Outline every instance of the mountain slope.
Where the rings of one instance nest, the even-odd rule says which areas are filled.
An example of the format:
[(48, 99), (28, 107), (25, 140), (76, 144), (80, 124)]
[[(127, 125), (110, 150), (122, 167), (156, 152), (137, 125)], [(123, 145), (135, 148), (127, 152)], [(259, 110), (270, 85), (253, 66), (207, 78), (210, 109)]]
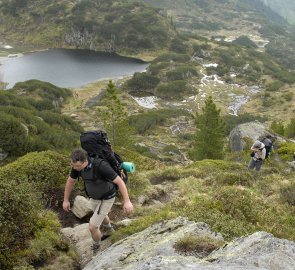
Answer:
[(0, 1), (0, 36), (5, 40), (14, 43), (26, 45), (59, 47), (70, 46), (81, 48), (88, 48), (103, 51), (119, 51), (123, 50), (132, 51), (138, 49), (153, 49), (166, 47), (169, 43), (170, 39), (175, 33), (171, 25), (164, 12), (158, 8), (148, 7), (142, 3), (134, 3), (127, 1), (90, 1), (86, 0), (82, 1), (56, 0), (48, 2), (44, 0), (36, 1), (29, 0), (23, 1)]
[(261, 0), (265, 5), (269, 7), (276, 12), (286, 19), (287, 19), (289, 23), (294, 24), (295, 24), (295, 2), (292, 0), (283, 0), (285, 1), (277, 0)]

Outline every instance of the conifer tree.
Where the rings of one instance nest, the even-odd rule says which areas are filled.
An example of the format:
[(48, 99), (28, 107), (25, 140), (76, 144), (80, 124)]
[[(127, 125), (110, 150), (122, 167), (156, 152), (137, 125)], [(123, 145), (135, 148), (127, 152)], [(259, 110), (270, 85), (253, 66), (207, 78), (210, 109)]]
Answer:
[(220, 115), (220, 110), (216, 106), (211, 96), (205, 100), (205, 105), (202, 109), (202, 114), (197, 114), (195, 119), (197, 129), (195, 137), (195, 148), (191, 151), (190, 155), (192, 159), (196, 160), (209, 159), (223, 159), (223, 152), (225, 137), (224, 126), (224, 122)]
[(120, 126), (119, 123), (126, 119), (127, 115), (126, 110), (125, 112), (124, 107), (121, 102), (116, 93), (116, 88), (112, 81), (110, 80), (107, 87), (106, 93), (103, 100), (103, 104), (104, 106), (99, 109), (99, 118), (103, 121), (105, 130), (111, 134), (112, 144), (115, 145), (116, 143), (116, 139), (117, 135), (116, 135), (118, 127)]

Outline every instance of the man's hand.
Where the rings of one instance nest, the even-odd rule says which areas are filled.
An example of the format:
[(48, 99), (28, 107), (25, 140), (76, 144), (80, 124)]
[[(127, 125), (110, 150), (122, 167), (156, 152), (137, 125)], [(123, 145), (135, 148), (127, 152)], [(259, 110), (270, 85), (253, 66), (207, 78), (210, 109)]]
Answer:
[(68, 201), (63, 201), (63, 207), (64, 211), (69, 212), (71, 210), (70, 207), (70, 202)]
[(132, 212), (133, 212), (133, 206), (131, 202), (132, 201), (126, 201), (128, 202), (124, 202), (123, 207), (124, 212), (128, 214)]

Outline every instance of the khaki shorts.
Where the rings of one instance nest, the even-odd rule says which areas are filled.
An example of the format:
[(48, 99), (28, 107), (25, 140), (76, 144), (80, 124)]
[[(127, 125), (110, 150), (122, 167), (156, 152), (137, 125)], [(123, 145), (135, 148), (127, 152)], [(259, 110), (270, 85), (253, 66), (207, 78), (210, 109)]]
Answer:
[(95, 200), (90, 198), (90, 205), (94, 213), (90, 219), (89, 223), (98, 228), (99, 228), (103, 221), (110, 211), (115, 201), (115, 197), (107, 200)]

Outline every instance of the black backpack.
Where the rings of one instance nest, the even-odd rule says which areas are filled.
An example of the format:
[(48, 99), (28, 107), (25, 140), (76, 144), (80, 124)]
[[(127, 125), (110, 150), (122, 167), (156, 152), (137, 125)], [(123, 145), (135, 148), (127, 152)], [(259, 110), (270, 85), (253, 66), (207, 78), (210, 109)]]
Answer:
[(121, 165), (123, 161), (119, 154), (116, 153), (112, 150), (110, 142), (107, 136), (107, 133), (101, 130), (95, 131), (88, 131), (80, 133), (80, 140), (81, 146), (88, 154), (90, 158), (99, 158), (103, 159), (108, 162), (113, 169), (123, 180), (126, 184), (128, 180), (128, 176), (126, 170), (121, 169)]
[(267, 159), (272, 151), (273, 144), (272, 143), (270, 139), (266, 138), (265, 137), (262, 141), (262, 142), (265, 146), (266, 151), (265, 158), (266, 159)]

